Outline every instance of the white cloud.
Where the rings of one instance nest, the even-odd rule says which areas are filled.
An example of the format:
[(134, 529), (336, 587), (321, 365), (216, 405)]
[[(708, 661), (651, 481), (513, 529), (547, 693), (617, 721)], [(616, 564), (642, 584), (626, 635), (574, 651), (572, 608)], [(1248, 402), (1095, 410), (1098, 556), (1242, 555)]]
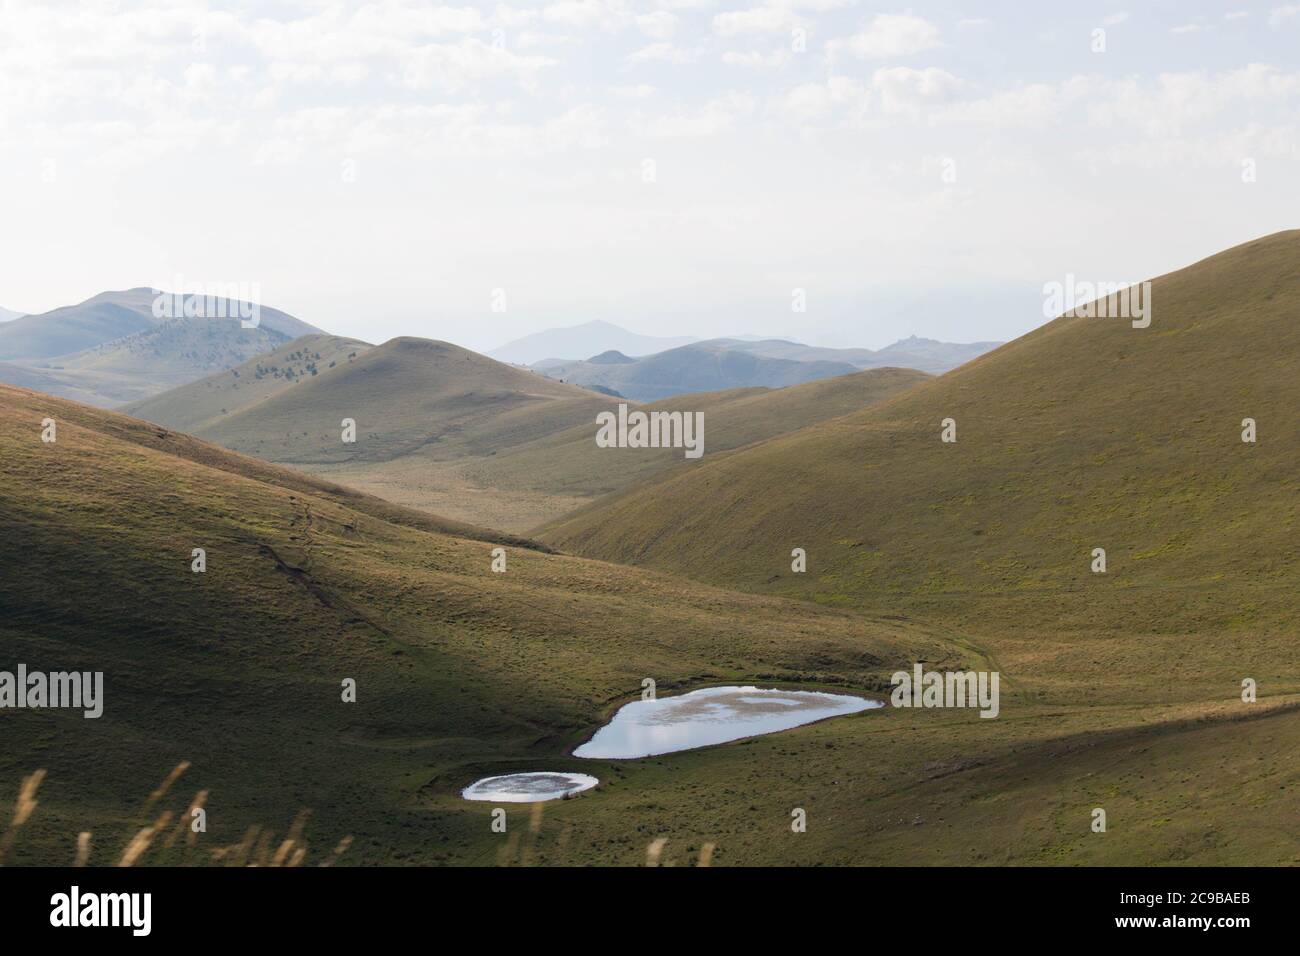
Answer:
[(843, 50), (859, 58), (882, 58), (906, 56), (932, 49), (940, 45), (938, 28), (928, 20), (912, 15), (878, 14), (860, 31), (847, 39), (833, 40), (826, 45), (833, 52)]
[(873, 74), (871, 85), (873, 91), (878, 94), (882, 111), (887, 114), (912, 114), (928, 107), (944, 103), (952, 99), (962, 87), (961, 81), (951, 73), (934, 67), (919, 70), (906, 67), (880, 68)]
[(638, 49), (626, 57), (626, 61), (630, 64), (641, 64), (663, 62), (678, 64), (690, 62), (698, 58), (698, 53), (677, 46), (670, 42), (657, 42)]
[(630, 86), (614, 86), (609, 88), (609, 92), (614, 95), (624, 98), (635, 99), (647, 99), (653, 97), (656, 93), (656, 88), (649, 84), (642, 83)]
[(454, 92), (479, 81), (505, 77), (513, 79), (526, 89), (535, 89), (538, 71), (554, 66), (558, 61), (548, 57), (516, 54), (503, 47), (497, 47), (475, 38), (465, 38), (454, 44), (432, 44), (401, 52), (398, 58), (403, 85), (416, 90), (436, 88)]
[(714, 32), (722, 36), (734, 36), (744, 34), (770, 34), (787, 32), (800, 23), (798, 16), (790, 10), (775, 6), (769, 6), (721, 13), (714, 16), (712, 21)]
[(780, 108), (790, 118), (801, 121), (823, 121), (833, 117), (843, 109), (853, 113), (860, 112), (868, 103), (869, 89), (854, 79), (844, 77), (833, 77), (822, 83), (803, 84), (787, 92), (781, 99)]
[[(866, 254), (881, 274), (895, 275), (925, 261), (944, 274), (967, 267), (1010, 270), (1076, 245), (1115, 202), (1152, 225), (1105, 246), (1119, 255), (1204, 253), (1266, 227), (1283, 228), (1300, 152), (1300, 67), (1252, 64), (1242, 50), (1270, 51), (1300, 26), (1300, 0), (1273, 0), (1231, 26), (1246, 42), (1221, 47), (1211, 69), (1188, 69), (1177, 26), (1189, 20), (1225, 31), (1239, 0), (1203, 17), (1154, 6), (1124, 22), (1142, 30), (1141, 56), (1118, 66), (1102, 57), (1021, 58), (1042, 27), (1010, 16), (978, 29), (951, 11), (935, 18), (840, 0), (555, 0), (435, 6), (421, 0), (287, 0), (262, 11), (243, 0), (135, 0), (131, 4), (1, 2), (0, 160), (8, 185), (0, 247), (9, 294), (34, 306), (54, 306), (73, 260), (78, 282), (106, 287), (172, 271), (168, 256), (187, 274), (264, 272), (308, 318), (348, 334), (478, 335), (482, 289), (504, 282), (548, 301), (548, 317), (605, 314), (628, 303), (650, 321), (682, 322), (679, 306), (699, 294), (699, 262), (716, 265), (716, 335), (744, 327), (753, 311), (728, 310), (725, 299), (762, 286), (796, 260), (852, 292)], [(241, 243), (202, 229), (177, 245), (126, 227), (116, 212), (160, 203), (216, 220), (237, 208), (247, 225)], [(1081, 227), (1025, 245), (1045, 206)], [(813, 30), (831, 57), (793, 55), (787, 33), (793, 23)], [(963, 190), (939, 184), (923, 157), (956, 158)], [(663, 189), (644, 188), (636, 160), (656, 157)], [(1259, 159), (1259, 180), (1242, 202), (1241, 157)], [(355, 324), (361, 313), (402, 315), (387, 330)], [(798, 249), (788, 225), (796, 219), (819, 241)], [(57, 186), (37, 185), (45, 158), (58, 161)], [(1185, 196), (1198, 196), (1198, 231), (1185, 228)], [(409, 305), (438, 295), (445, 322)], [(363, 284), (366, 296), (393, 295), (378, 308), (355, 309)], [(357, 181), (339, 183), (344, 158), (357, 159)], [(328, 276), (357, 275), (343, 289)], [(575, 261), (591, 281), (573, 281)]]
[(570, 27), (588, 29), (595, 28), (607, 31), (615, 30), (625, 26), (632, 22), (634, 16), (626, 4), (620, 0), (559, 0), (544, 7), (541, 14), (544, 20), (563, 24)]
[(755, 98), (749, 93), (732, 91), (712, 99), (696, 110), (636, 120), (634, 126), (640, 134), (652, 138), (669, 139), (673, 138), (713, 136), (731, 128), (737, 120), (753, 113), (756, 106)]
[(661, 40), (671, 38), (675, 31), (679, 19), (671, 12), (661, 10), (651, 13), (637, 16), (636, 20), (637, 26), (641, 33), (648, 37)]
[(765, 54), (757, 51), (740, 52), (736, 51), (725, 51), (721, 57), (723, 63), (730, 66), (738, 66), (759, 69), (777, 69), (786, 65), (791, 59), (791, 53), (783, 49), (778, 49)]
[(1271, 26), (1278, 26), (1289, 20), (1300, 16), (1300, 4), (1287, 4), (1270, 9), (1269, 22)]

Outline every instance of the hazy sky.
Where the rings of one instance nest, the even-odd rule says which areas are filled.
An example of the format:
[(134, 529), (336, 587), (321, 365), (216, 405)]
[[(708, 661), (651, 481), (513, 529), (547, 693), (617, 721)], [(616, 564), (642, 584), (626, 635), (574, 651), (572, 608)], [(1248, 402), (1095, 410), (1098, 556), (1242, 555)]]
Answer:
[[(899, 8), (840, 0), (561, 0), (540, 4), (440, 6), (410, 2), (0, 2), (0, 306), (38, 312), (108, 289), (164, 283), (257, 283), (265, 302), (330, 330), (379, 342), (399, 333), (436, 337), (483, 349), (538, 329), (602, 318), (648, 334), (777, 334), (819, 344), (879, 346), (911, 333), (960, 341), (1010, 338), (1042, 322), (1042, 284), (1072, 274), (1093, 281), (1141, 280), (1262, 234), (1300, 225), (1300, 3), (918, 3)], [(791, 312), (792, 290), (805, 289), (807, 312)]]

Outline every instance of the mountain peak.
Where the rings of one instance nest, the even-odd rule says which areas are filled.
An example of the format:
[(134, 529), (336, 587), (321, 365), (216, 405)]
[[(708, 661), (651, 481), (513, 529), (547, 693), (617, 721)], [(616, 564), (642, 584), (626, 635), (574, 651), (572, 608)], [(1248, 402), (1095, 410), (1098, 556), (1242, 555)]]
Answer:
[(628, 356), (617, 350), (608, 350), (586, 360), (592, 364), (627, 364), (634, 363), (636, 360)]

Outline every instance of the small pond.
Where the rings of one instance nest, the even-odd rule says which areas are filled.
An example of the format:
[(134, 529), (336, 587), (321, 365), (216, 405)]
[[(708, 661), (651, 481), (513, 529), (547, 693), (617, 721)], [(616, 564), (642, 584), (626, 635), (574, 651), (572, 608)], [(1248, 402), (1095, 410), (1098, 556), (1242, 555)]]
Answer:
[(631, 702), (620, 709), (609, 723), (573, 752), (576, 757), (616, 759), (637, 758), (697, 748), (780, 731), (832, 717), (882, 707), (882, 702), (851, 695), (757, 688), (750, 685), (707, 688), (656, 700)]
[(519, 803), (534, 802), (557, 799), (593, 788), (599, 783), (598, 778), (586, 774), (555, 772), (525, 772), (488, 777), (478, 780), (462, 791), (462, 797), (468, 800)]

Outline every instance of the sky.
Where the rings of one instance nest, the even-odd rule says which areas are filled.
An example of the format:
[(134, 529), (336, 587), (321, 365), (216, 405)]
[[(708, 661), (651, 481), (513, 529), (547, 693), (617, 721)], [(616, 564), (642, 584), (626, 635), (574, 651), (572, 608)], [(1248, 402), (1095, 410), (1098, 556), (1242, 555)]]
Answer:
[(1007, 340), (1043, 323), (1044, 283), (1134, 281), (1160, 274), (1258, 236), (1300, 225), (1300, 2), (1131, 4), (919, 3), (896, 7), (849, 0), (593, 0), (442, 6), (411, 2), (0, 1), (0, 307), (36, 313), (110, 289), (245, 284), (269, 304), (330, 331), (379, 342), (399, 334), (441, 338), (482, 351), (537, 330), (603, 319), (647, 335), (774, 335), (820, 345), (878, 347), (911, 334), (954, 341)]

